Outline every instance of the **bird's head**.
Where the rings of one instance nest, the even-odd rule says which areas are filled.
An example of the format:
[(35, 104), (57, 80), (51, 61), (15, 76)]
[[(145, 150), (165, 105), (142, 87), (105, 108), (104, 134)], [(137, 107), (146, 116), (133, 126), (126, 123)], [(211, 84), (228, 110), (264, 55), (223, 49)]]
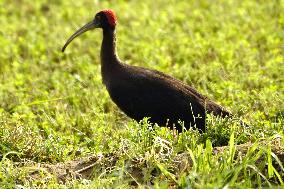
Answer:
[(87, 31), (97, 28), (107, 29), (114, 30), (116, 26), (117, 22), (117, 19), (115, 14), (113, 10), (109, 9), (108, 9), (100, 11), (96, 14), (93, 20), (86, 24), (75, 32), (67, 41), (63, 47), (62, 50), (63, 53), (66, 48), (72, 41), (74, 39)]

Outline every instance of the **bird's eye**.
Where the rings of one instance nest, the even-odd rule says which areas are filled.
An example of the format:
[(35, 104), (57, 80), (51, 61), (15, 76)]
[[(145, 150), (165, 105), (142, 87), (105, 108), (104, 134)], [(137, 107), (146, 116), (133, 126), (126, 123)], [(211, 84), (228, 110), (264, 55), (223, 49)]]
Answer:
[(101, 20), (101, 16), (96, 16), (96, 18), (99, 22)]

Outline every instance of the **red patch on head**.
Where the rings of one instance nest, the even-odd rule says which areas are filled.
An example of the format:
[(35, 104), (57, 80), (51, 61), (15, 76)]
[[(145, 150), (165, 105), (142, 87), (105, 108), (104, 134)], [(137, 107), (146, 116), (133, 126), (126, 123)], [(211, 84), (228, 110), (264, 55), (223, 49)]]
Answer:
[(106, 16), (110, 25), (114, 27), (115, 27), (117, 22), (117, 18), (113, 10), (109, 9), (106, 9), (102, 11)]

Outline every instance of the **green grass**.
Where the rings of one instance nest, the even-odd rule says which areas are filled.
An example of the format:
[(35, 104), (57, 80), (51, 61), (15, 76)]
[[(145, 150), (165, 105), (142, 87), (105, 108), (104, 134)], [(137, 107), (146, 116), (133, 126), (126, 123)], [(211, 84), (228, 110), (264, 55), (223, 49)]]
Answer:
[[(284, 96), (284, 0), (246, 0), (190, 1), (186, 0), (104, 1), (56, 1), (38, 0), (34, 1), (22, 0), (0, 0), (0, 147), (0, 188), (13, 188), (19, 186), (45, 188), (127, 188), (131, 186), (161, 188), (173, 187), (190, 188), (232, 188), (283, 187), (284, 170), (281, 161), (270, 148), (275, 139), (283, 155)], [(221, 120), (209, 116), (206, 133), (202, 135), (192, 129), (178, 136), (170, 130), (154, 126), (149, 129), (147, 119), (139, 124), (126, 117), (110, 99), (101, 81), (99, 56), (102, 33), (99, 29), (88, 33), (73, 42), (64, 54), (59, 51), (68, 37), (78, 28), (92, 19), (96, 12), (105, 8), (112, 8), (117, 14), (119, 21), (117, 28), (119, 57), (127, 63), (155, 69), (169, 74), (194, 87), (203, 94), (226, 107), (237, 116), (249, 124), (249, 128), (240, 127), (237, 120)], [(106, 165), (97, 168), (89, 179), (71, 179), (64, 183), (58, 182), (54, 174), (41, 171), (38, 177), (30, 177), (31, 167), (24, 165), (27, 161), (52, 164), (81, 158), (94, 154), (117, 157), (113, 167)], [(253, 146), (244, 153), (237, 151), (236, 144), (251, 142)], [(212, 147), (228, 145), (223, 153), (212, 154)], [(139, 170), (140, 177), (134, 177), (133, 166)], [(140, 159), (142, 163), (132, 163), (136, 159)]]

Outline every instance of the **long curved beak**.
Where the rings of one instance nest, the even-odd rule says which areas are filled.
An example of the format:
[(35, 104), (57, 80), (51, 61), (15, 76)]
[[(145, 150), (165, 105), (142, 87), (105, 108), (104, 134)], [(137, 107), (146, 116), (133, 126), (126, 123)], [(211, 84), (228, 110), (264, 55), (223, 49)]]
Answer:
[(99, 27), (99, 23), (98, 23), (96, 20), (92, 21), (86, 24), (75, 32), (67, 41), (63, 47), (62, 50), (62, 52), (64, 52), (66, 48), (72, 41), (74, 39), (87, 31), (94, 29)]

